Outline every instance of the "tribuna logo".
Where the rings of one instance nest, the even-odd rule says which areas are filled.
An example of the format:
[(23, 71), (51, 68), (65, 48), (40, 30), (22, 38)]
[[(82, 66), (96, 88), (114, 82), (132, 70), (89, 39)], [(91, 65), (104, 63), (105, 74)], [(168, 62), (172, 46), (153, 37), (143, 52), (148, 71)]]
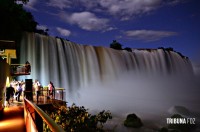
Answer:
[(167, 122), (167, 124), (195, 124), (195, 118), (166, 118)]

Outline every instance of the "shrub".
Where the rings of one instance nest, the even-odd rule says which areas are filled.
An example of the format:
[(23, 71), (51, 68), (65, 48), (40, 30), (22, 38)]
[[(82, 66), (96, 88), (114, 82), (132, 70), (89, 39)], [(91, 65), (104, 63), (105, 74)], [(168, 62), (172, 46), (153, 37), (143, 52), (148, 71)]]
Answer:
[(122, 50), (122, 45), (118, 42), (116, 40), (112, 40), (114, 41), (110, 44), (110, 48), (112, 48), (118, 50)]
[(127, 50), (128, 52), (132, 52), (132, 49), (128, 47), (124, 48), (124, 50)]
[[(48, 111), (47, 112), (52, 119), (58, 124), (66, 131), (103, 131), (103, 125), (108, 119), (112, 119), (112, 117), (110, 111), (106, 111), (104, 110), (96, 115), (92, 115), (87, 112), (88, 109), (85, 109), (84, 106), (77, 106), (74, 104), (73, 103), (71, 107), (62, 106), (58, 108), (58, 110), (52, 112)], [(48, 131), (48, 129), (45, 125), (45, 131)]]

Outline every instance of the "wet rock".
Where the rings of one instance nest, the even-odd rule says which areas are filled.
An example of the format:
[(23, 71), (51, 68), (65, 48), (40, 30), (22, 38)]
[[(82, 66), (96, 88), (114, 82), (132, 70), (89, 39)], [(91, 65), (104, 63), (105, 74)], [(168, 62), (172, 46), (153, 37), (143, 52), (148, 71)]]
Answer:
[(191, 114), (189, 110), (183, 106), (174, 106), (169, 109), (169, 113), (173, 115), (174, 114), (179, 114), (185, 116), (189, 116)]
[(139, 128), (143, 126), (143, 123), (142, 123), (140, 118), (135, 115), (137, 114), (129, 114), (124, 122), (124, 126), (128, 127)]

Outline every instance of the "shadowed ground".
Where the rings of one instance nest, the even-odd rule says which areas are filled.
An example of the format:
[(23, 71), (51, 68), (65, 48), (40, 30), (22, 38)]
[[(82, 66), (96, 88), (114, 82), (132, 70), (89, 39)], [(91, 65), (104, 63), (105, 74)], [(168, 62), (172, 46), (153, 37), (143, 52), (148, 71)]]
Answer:
[(4, 108), (2, 116), (0, 120), (0, 132), (26, 132), (25, 122), (24, 121), (24, 109), (23, 102), (15, 102), (15, 101), (8, 107)]

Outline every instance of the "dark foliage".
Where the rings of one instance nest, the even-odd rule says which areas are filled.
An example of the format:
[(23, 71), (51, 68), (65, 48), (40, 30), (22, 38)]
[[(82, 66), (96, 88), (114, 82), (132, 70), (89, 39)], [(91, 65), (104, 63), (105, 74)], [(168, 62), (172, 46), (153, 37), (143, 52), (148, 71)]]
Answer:
[(128, 47), (124, 48), (124, 50), (127, 50), (128, 52), (132, 52), (132, 49)]
[(49, 35), (48, 32), (49, 30), (48, 29), (44, 30), (40, 29), (36, 29), (35, 32), (43, 35)]
[[(21, 39), (22, 35), (24, 31), (31, 32), (35, 32), (36, 30), (37, 23), (34, 19), (31, 13), (24, 10), (23, 8), (23, 4), (16, 4), (16, 1), (20, 1), (25, 4), (29, 1), (27, 0), (0, 0), (0, 18), (1, 22), (0, 27), (0, 40), (10, 40), (15, 41), (16, 45), (17, 52), (16, 52), (18, 57), (19, 55), (19, 43)], [(14, 60), (15, 62), (13, 63), (18, 63), (18, 60)]]
[(166, 51), (170, 52), (168, 51), (173, 51), (180, 55), (182, 58), (187, 59), (189, 58), (183, 55), (179, 52), (176, 51), (171, 47), (166, 48), (162, 47), (158, 47), (158, 49), (162, 49), (162, 50)]
[[(0, 3), (0, 16), (1, 20), (0, 29), (0, 39), (7, 40), (19, 41), (21, 37), (23, 31), (33, 32), (36, 30), (37, 22), (36, 23), (31, 13), (24, 10), (22, 4), (16, 4), (15, 1), (17, 0), (1, 0)], [(26, 3), (28, 1), (26, 0), (21, 0)]]
[(170, 51), (174, 51), (172, 47), (169, 47), (164, 50)]
[(112, 40), (114, 41), (110, 44), (110, 48), (112, 48), (118, 50), (122, 50), (122, 45), (118, 42), (116, 40)]
[[(103, 125), (108, 119), (112, 119), (111, 113), (108, 111), (104, 111), (100, 112), (96, 115), (92, 115), (87, 112), (87, 109), (84, 108), (84, 106), (80, 106), (80, 107), (73, 104), (71, 107), (61, 106), (58, 108), (53, 108), (55, 109), (53, 111), (50, 110), (46, 111), (50, 117), (66, 131), (103, 131)], [(49, 129), (45, 123), (44, 126), (44, 131), (49, 131)], [(58, 110), (55, 111), (55, 110), (56, 109)]]

